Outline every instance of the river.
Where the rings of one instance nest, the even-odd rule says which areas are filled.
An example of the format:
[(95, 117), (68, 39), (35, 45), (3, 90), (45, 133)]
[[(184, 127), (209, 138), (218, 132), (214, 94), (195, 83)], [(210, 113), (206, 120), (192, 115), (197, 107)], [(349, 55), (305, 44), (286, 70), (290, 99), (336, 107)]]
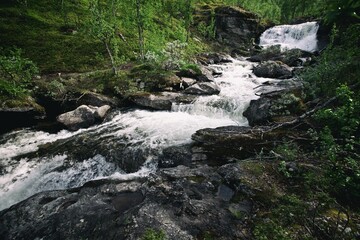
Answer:
[[(256, 63), (247, 62), (244, 58), (235, 59), (230, 63), (210, 66), (223, 74), (215, 79), (221, 90), (220, 95), (201, 96), (190, 104), (173, 105), (171, 111), (126, 110), (127, 111), (115, 110), (107, 120), (101, 124), (74, 132), (63, 130), (54, 134), (36, 130), (29, 128), (17, 130), (0, 136), (0, 211), (37, 193), (48, 190), (74, 188), (82, 185), (88, 181), (101, 178), (116, 178), (127, 179), (142, 176), (146, 176), (157, 169), (157, 158), (165, 148), (191, 143), (191, 135), (200, 129), (231, 125), (248, 126), (248, 121), (242, 115), (252, 99), (256, 99), (257, 86), (272, 79), (258, 78), (252, 73), (252, 69)], [(286, 26), (264, 33), (260, 42), (265, 46), (279, 44), (289, 47), (297, 47), (312, 51), (317, 48), (309, 43), (314, 44), (313, 37), (317, 23), (308, 23), (300, 27), (290, 27)], [(141, 166), (124, 169), (124, 162), (130, 164), (133, 160), (142, 162)], [(283, 33), (290, 36), (284, 38)]]

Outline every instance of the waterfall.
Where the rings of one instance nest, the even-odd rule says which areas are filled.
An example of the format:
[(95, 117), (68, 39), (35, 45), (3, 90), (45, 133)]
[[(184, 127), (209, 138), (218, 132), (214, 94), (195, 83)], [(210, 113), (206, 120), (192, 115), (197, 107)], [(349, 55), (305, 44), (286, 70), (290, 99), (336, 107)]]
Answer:
[(280, 45), (282, 49), (290, 49), (297, 48), (305, 51), (312, 52), (318, 50), (317, 45), (317, 33), (319, 26), (317, 22), (307, 22), (302, 24), (292, 25), (281, 25), (273, 27), (267, 30), (261, 35), (260, 40), (260, 46), (267, 47), (273, 45)]

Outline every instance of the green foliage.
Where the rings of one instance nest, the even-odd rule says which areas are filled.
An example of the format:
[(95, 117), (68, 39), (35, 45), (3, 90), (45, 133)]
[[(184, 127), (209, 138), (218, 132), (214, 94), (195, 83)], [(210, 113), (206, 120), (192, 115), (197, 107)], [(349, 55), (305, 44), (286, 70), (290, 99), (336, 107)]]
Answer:
[(157, 231), (153, 229), (147, 229), (145, 233), (144, 234), (141, 239), (144, 240), (163, 240), (167, 239), (165, 234), (162, 230), (158, 231)]
[(118, 63), (118, 57), (120, 41), (116, 36), (117, 14), (117, 8), (118, 3), (116, 0), (108, 1), (104, 4), (97, 0), (91, 0), (89, 9), (90, 15), (87, 23), (86, 24), (87, 31), (90, 36), (96, 40), (101, 41), (104, 45), (110, 59), (114, 75), (116, 73), (116, 66)]
[(339, 139), (335, 138), (330, 128), (327, 126), (317, 134), (313, 135), (319, 143), (319, 149), (317, 149), (317, 153), (321, 159), (327, 163), (322, 181), (322, 187), (332, 194), (341, 201), (349, 205), (355, 205), (360, 199), (360, 172), (359, 151), (360, 141), (354, 136)]
[(165, 47), (162, 51), (162, 59), (163, 57), (162, 65), (163, 69), (168, 70), (173, 70), (180, 69), (180, 67), (183, 63), (184, 57), (184, 53), (185, 47), (188, 45), (185, 43), (181, 43), (181, 42), (177, 40), (172, 42), (167, 43)]
[(215, 39), (216, 31), (215, 17), (215, 13), (214, 9), (211, 9), (210, 12), (210, 17), (209, 22), (205, 21), (202, 21), (197, 24), (197, 30), (200, 34), (203, 37), (210, 40), (213, 39)]
[(342, 85), (352, 86), (358, 84), (358, 77), (360, 74), (360, 35), (356, 33), (360, 32), (360, 24), (357, 24), (350, 27), (339, 36), (332, 36), (335, 42), (328, 47), (317, 60), (317, 64), (311, 68), (309, 68), (300, 76), (308, 82), (308, 94), (319, 96), (334, 96), (336, 93), (336, 89)]
[(57, 80), (52, 80), (49, 84), (48, 88), (47, 86), (48, 91), (48, 95), (52, 97), (56, 98), (65, 94), (66, 93), (66, 89), (63, 83), (62, 83)]
[(20, 97), (28, 91), (28, 87), (34, 75), (38, 73), (38, 70), (35, 64), (30, 60), (21, 56), (21, 49), (14, 49), (8, 51), (7, 55), (0, 55), (0, 95), (10, 97)]
[(281, 156), (281, 158), (285, 160), (286, 161), (292, 161), (296, 160), (299, 154), (299, 148), (297, 145), (297, 144), (290, 142), (286, 142), (282, 144), (277, 146), (274, 150), (275, 152), (276, 153)]
[(287, 232), (279, 223), (274, 221), (270, 219), (266, 219), (262, 221), (263, 222), (257, 224), (254, 230), (254, 233), (255, 239), (260, 240), (270, 240), (274, 239), (281, 240), (286, 240), (290, 239)]
[(337, 106), (334, 108), (326, 108), (321, 110), (316, 113), (315, 118), (318, 122), (325, 124), (331, 131), (333, 135), (347, 138), (353, 136), (353, 134), (357, 132), (360, 126), (360, 104), (359, 99), (355, 99), (356, 97), (354, 92), (350, 90), (348, 86), (342, 85), (336, 89), (336, 95), (338, 98)]
[(360, 97), (358, 93), (359, 87), (360, 65), (360, 38), (359, 34), (360, 28), (360, 24), (354, 24), (345, 30), (334, 28), (330, 45), (317, 60), (316, 65), (306, 71), (301, 77), (308, 82), (307, 95), (313, 98), (328, 98), (333, 97), (337, 100), (332, 104), (318, 111), (314, 116), (314, 120), (317, 126), (312, 135), (316, 141), (317, 145), (316, 152), (320, 159), (326, 163), (323, 187), (332, 194), (345, 203), (351, 205), (355, 202), (360, 200), (360, 165), (359, 161), (360, 157), (359, 152), (360, 116)]

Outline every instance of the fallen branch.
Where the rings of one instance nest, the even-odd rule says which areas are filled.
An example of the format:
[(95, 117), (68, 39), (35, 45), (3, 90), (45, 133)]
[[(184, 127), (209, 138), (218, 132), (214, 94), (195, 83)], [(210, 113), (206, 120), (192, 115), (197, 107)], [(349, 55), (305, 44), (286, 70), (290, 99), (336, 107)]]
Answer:
[(291, 126), (295, 124), (299, 123), (306, 118), (307, 118), (317, 112), (317, 111), (326, 107), (339, 98), (336, 96), (329, 99), (325, 102), (317, 106), (301, 115), (295, 119), (291, 121), (286, 122), (277, 124), (269, 128), (266, 132), (272, 131), (276, 129), (284, 127)]

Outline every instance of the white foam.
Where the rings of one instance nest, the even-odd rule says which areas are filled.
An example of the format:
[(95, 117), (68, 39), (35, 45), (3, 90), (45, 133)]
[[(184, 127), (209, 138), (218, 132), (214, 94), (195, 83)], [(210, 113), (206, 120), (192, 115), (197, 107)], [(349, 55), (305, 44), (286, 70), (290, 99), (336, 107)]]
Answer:
[(0, 210), (4, 209), (14, 204), (31, 196), (36, 193), (48, 190), (63, 189), (78, 187), (91, 180), (102, 177), (108, 176), (121, 171), (112, 163), (108, 163), (102, 156), (98, 155), (86, 160), (74, 163), (66, 163), (67, 159), (67, 155), (58, 155), (51, 158), (39, 159), (22, 159), (11, 167), (6, 168), (6, 174), (0, 176)]
[(9, 139), (6, 143), (0, 146), (0, 159), (7, 159), (11, 158), (28, 153), (37, 151), (39, 146), (44, 144), (53, 142), (60, 139), (65, 139), (77, 134), (81, 133), (84, 129), (79, 130), (75, 132), (71, 132), (63, 130), (56, 134), (52, 134), (41, 131), (35, 131), (28, 129), (25, 129), (10, 133), (2, 137)]
[(292, 25), (282, 25), (276, 26), (266, 30), (260, 37), (260, 46), (266, 47), (276, 45), (280, 45), (282, 49), (290, 49), (297, 48), (305, 51), (312, 52), (317, 51), (317, 32), (319, 28), (319, 24), (316, 22), (307, 22), (302, 24)]

